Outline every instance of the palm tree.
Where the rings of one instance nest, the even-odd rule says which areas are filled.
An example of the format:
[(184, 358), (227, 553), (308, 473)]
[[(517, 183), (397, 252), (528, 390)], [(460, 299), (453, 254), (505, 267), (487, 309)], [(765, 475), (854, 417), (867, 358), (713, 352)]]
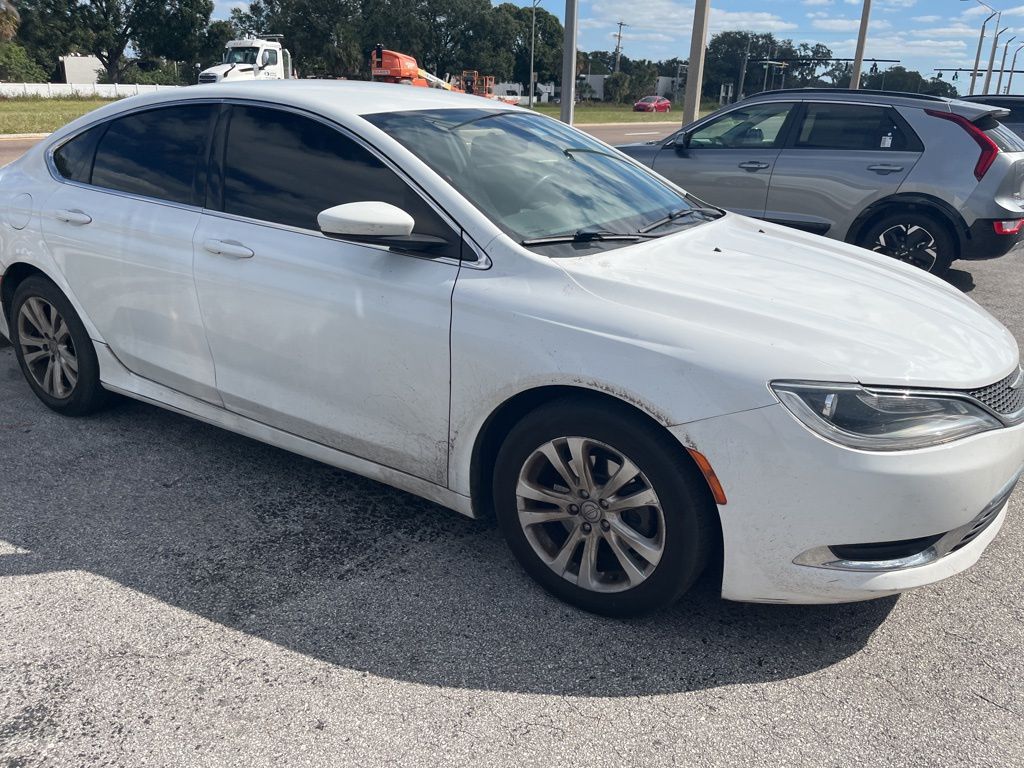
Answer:
[(15, 36), (20, 19), (18, 12), (13, 4), (12, 0), (0, 0), (0, 41), (10, 41)]

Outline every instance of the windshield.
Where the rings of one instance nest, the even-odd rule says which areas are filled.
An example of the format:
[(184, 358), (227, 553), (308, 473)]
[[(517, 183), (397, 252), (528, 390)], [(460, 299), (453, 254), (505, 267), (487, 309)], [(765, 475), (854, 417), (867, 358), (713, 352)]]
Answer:
[[(699, 206), (643, 168), (626, 159), (598, 141), (555, 120), (525, 111), (496, 112), (482, 108), (370, 114), (363, 117), (406, 146), (515, 240), (519, 242), (582, 232), (633, 233), (682, 210)], [(672, 219), (676, 226), (695, 226), (706, 217), (684, 216)], [(593, 241), (587, 246), (608, 248), (624, 245), (624, 241)], [(664, 227), (657, 232), (664, 235), (672, 228)]]
[(657, 97), (649, 96), (650, 97), (645, 97), (641, 99), (641, 103), (652, 103), (657, 101)]
[(236, 64), (256, 64), (259, 48), (255, 47), (231, 47), (224, 52), (223, 63)]

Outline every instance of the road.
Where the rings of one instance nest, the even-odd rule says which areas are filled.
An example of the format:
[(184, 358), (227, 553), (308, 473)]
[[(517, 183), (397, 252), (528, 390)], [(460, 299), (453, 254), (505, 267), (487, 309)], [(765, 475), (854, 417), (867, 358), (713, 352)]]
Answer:
[[(472, 521), (395, 490), (147, 405), (126, 401), (91, 419), (63, 419), (38, 404), (20, 375), (10, 346), (0, 350), (0, 766), (15, 766), (551, 766), (766, 765), (1021, 766), (1024, 741), (1024, 610), (1020, 588), (1024, 546), (1024, 492), (1016, 491), (1005, 528), (974, 569), (947, 582), (883, 601), (832, 607), (760, 606), (721, 602), (711, 576), (670, 612), (638, 620), (614, 621), (581, 613), (547, 596), (522, 574), (490, 523)], [(1019, 298), (1024, 251), (1000, 260), (959, 266), (950, 278), (1024, 339), (1024, 306)]]
[(19, 158), (22, 154), (39, 141), (39, 138), (8, 138), (0, 135), (0, 166), (5, 165)]

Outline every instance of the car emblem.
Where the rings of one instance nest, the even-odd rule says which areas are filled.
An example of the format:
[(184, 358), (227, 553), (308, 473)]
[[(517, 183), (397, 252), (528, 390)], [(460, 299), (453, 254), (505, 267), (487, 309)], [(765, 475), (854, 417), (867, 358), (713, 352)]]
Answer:
[(1018, 371), (1018, 374), (1016, 378), (1008, 387), (1012, 390), (1016, 390), (1020, 388), (1024, 383), (1024, 368), (1020, 368)]

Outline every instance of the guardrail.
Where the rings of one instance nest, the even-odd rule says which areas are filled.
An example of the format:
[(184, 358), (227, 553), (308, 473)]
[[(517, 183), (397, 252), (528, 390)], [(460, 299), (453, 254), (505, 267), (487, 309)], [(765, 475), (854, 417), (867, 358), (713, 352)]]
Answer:
[(175, 85), (117, 84), (100, 84), (96, 83), (80, 84), (46, 83), (0, 83), (0, 97), (25, 97), (56, 98), (78, 96), (108, 98), (112, 99), (180, 87)]

